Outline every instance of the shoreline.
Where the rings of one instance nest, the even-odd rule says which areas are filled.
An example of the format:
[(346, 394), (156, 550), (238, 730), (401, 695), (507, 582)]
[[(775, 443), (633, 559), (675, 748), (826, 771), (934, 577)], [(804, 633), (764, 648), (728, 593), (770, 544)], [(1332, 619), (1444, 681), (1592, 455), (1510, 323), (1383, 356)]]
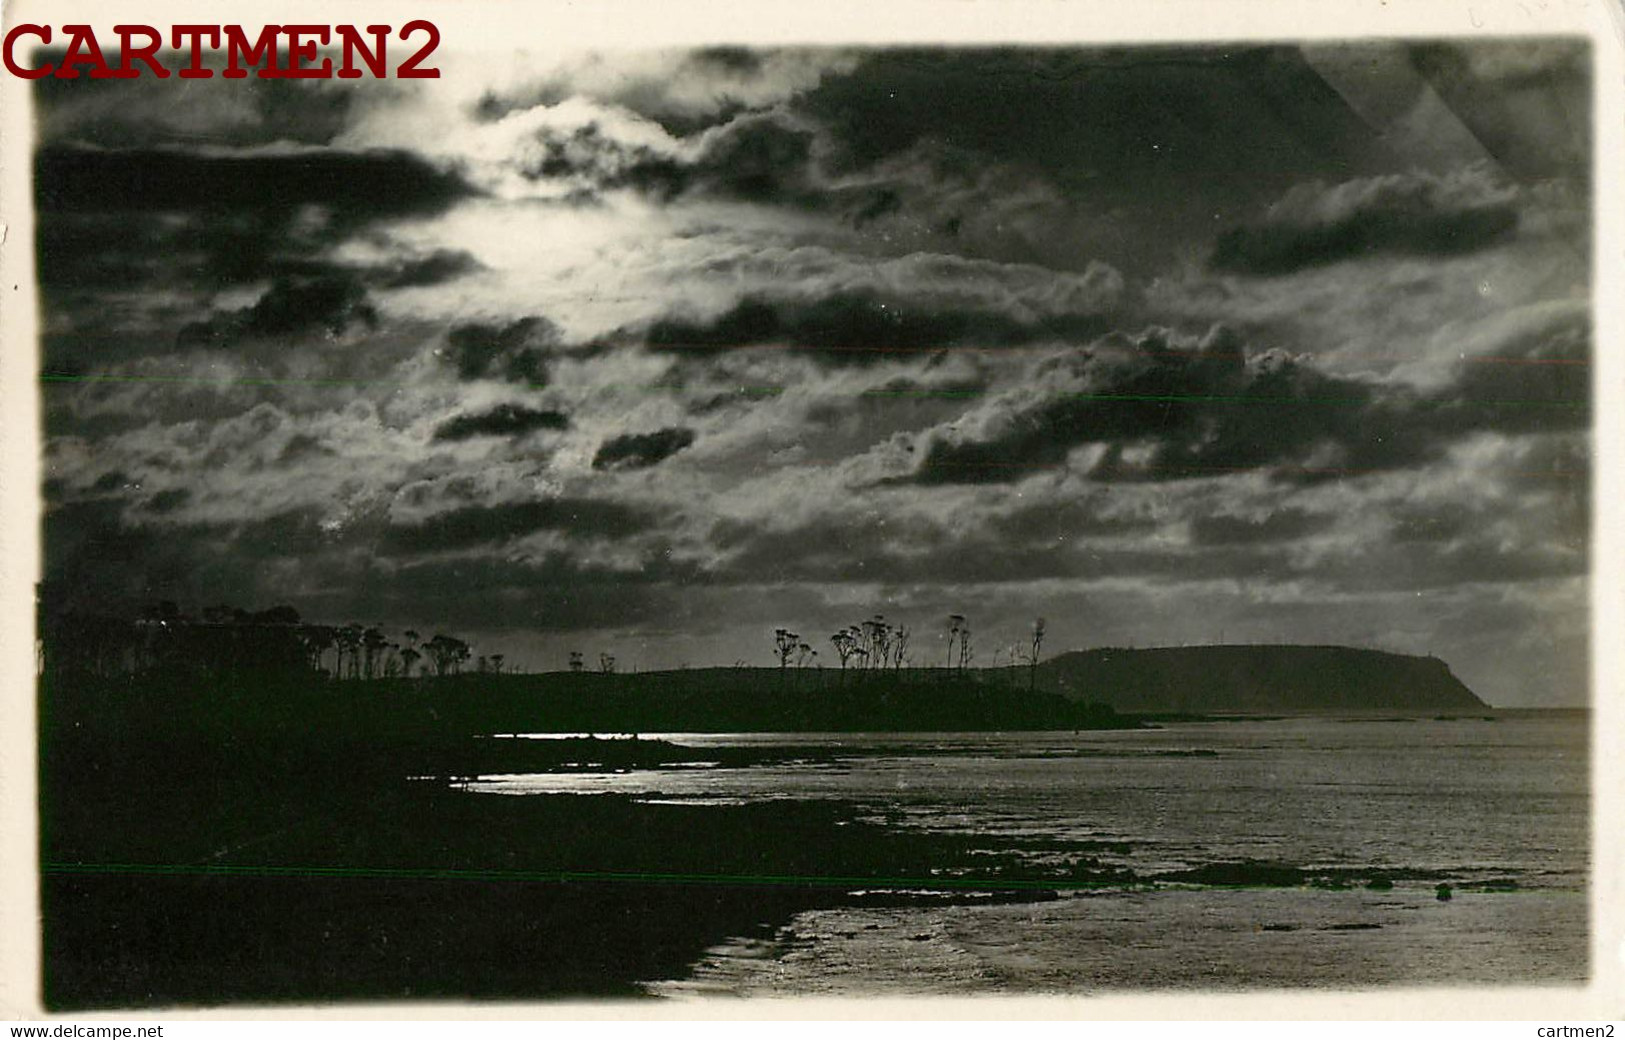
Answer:
[[(719, 942), (777, 932), (804, 911), (875, 907), (1048, 905), (1072, 892), (1143, 894), (1192, 888), (1292, 888), (1359, 893), (1448, 882), (1467, 895), (1498, 879), (1469, 872), (1324, 869), (1311, 864), (1232, 860), (1150, 872), (1122, 865), (1133, 844), (1089, 837), (910, 827), (857, 797), (769, 799), (720, 804), (612, 793), (502, 797), (460, 789), (455, 779), (508, 770), (600, 775), (689, 766), (693, 775), (795, 764), (843, 771), (860, 757), (920, 753), (904, 739), (856, 747), (806, 734), (719, 747), (646, 738), (492, 739), (453, 726), (432, 731), (410, 712), (379, 716), (342, 701), (315, 705), (308, 691), (263, 691), (243, 711), (245, 695), (162, 697), (170, 712), (157, 714), (146, 691), (55, 699), (41, 713), (41, 846), (46, 1002), (54, 1010), (445, 997), (472, 999), (638, 998), (642, 983), (680, 978)], [(1190, 748), (1157, 748), (1152, 757), (1190, 756)]]

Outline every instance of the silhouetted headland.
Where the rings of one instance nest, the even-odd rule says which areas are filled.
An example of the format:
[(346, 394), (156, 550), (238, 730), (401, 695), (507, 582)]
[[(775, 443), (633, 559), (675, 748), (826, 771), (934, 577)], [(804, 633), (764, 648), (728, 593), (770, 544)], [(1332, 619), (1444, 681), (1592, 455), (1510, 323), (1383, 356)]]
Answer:
[(1341, 646), (1260, 645), (1212, 645), (1173, 648), (1101, 649), (1065, 653), (1037, 665), (1037, 688), (1095, 701), (1123, 712), (1254, 713), (1258, 712), (1479, 711), (1488, 707), (1438, 659)]

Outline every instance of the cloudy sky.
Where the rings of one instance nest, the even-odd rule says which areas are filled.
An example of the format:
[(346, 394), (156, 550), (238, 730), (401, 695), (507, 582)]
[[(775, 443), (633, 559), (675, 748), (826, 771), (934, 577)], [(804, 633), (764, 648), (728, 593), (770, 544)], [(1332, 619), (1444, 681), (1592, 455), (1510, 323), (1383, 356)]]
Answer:
[(939, 658), (947, 614), (969, 616), (981, 664), (1047, 617), (1050, 649), (1227, 641), (1342, 643), (1440, 655), (1484, 698), (1503, 705), (1585, 701), (1590, 467), (1590, 71), (1583, 43), (1515, 41), (1172, 49), (707, 50), (443, 57), (440, 81), (39, 81), (35, 167), (45, 429), (46, 577), (87, 604), (292, 605), (312, 619), (456, 633), (529, 668), (560, 668), (573, 648), (641, 668), (770, 661), (775, 626), (824, 637), (877, 611), (912, 626), (919, 661)]

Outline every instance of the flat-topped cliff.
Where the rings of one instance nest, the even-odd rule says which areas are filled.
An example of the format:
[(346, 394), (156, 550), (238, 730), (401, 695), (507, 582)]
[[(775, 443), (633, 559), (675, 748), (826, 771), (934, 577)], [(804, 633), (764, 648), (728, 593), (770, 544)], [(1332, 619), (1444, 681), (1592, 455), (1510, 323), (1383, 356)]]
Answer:
[(1079, 699), (1106, 704), (1121, 712), (1201, 712), (1430, 711), (1482, 710), (1488, 707), (1438, 659), (1338, 646), (1263, 645), (1213, 645), (1139, 649), (1106, 648), (1064, 653), (1038, 665), (1037, 687)]

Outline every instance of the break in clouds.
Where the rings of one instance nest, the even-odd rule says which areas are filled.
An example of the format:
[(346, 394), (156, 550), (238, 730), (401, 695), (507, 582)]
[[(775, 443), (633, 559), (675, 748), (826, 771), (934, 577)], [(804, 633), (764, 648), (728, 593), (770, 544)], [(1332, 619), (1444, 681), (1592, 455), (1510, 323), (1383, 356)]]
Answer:
[(774, 626), (829, 632), (881, 610), (930, 635), (950, 613), (969, 615), (991, 650), (1045, 616), (1054, 648), (1226, 641), (1348, 643), (1439, 655), (1491, 703), (1585, 701), (1590, 446), (1589, 62), (1582, 42), (1500, 42), (1168, 49), (703, 50), (590, 54), (505, 67), (448, 61), (438, 82), (39, 81), (35, 165), (45, 419), (47, 581), (83, 603), (290, 604), (310, 618), (461, 632), (533, 669), (561, 667), (572, 649), (613, 651), (628, 668), (770, 660)]

